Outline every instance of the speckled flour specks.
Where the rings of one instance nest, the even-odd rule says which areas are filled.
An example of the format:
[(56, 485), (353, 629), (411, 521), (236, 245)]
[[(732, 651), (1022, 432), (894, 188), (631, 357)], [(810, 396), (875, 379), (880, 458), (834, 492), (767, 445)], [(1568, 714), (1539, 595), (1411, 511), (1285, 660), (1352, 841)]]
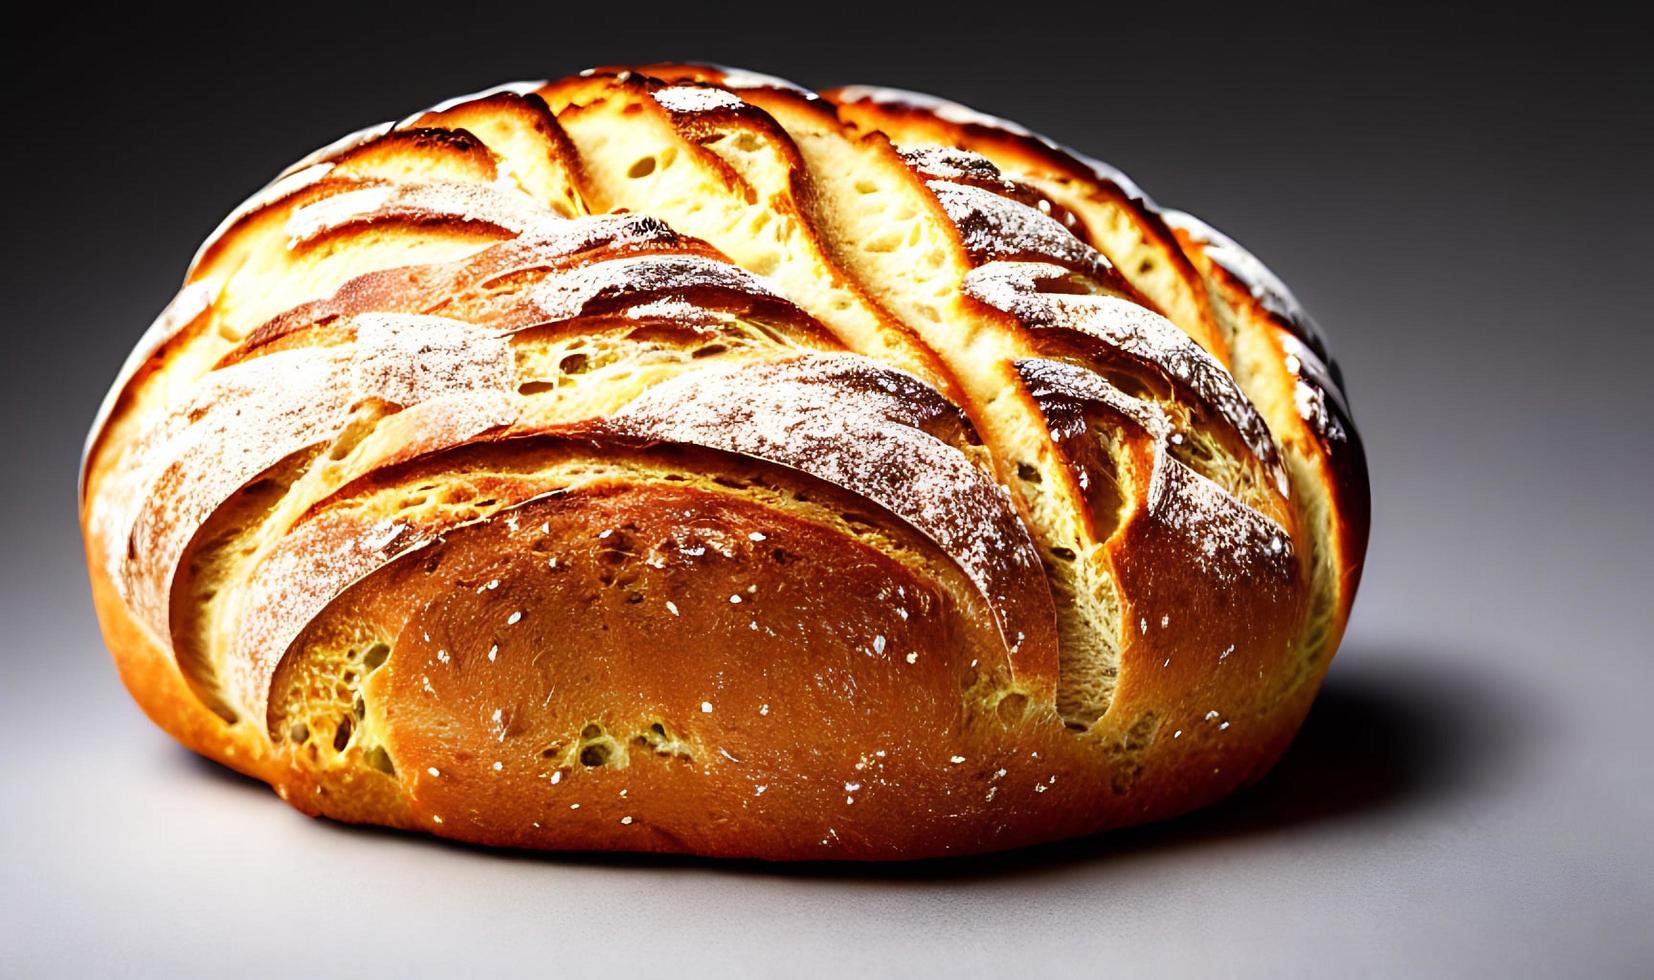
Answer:
[(773, 300), (778, 298), (757, 278), (735, 266), (698, 255), (648, 255), (593, 264), (560, 271), (533, 287), (533, 300), (550, 320), (572, 319), (579, 316), (598, 300), (613, 300), (625, 297), (657, 297), (661, 295), (711, 289)]
[(1035, 546), (1013, 511), (1007, 492), (976, 467), (969, 458), (921, 427), (944, 417), (957, 417), (958, 410), (917, 379), (859, 356), (821, 354), (766, 363), (705, 370), (661, 384), (646, 393), (613, 418), (613, 431), (643, 439), (685, 442), (736, 452), (788, 466), (873, 500), (938, 543), (965, 572), (994, 609), (1000, 609), (1008, 575), (1039, 568)]
[[(334, 438), (348, 421), (351, 407), (370, 397), (405, 408), (431, 399), (482, 392), (507, 392), (515, 381), (510, 353), (503, 339), (481, 335), (470, 325), (437, 317), (380, 314), (360, 318), (356, 343), (347, 346), (283, 350), (212, 372), (190, 404), (168, 416), (139, 438), (134, 458), (142, 462), (122, 476), (132, 480), (124, 492), (104, 497), (125, 502), (124, 513), (111, 514), (105, 538), (116, 575), (135, 611), (161, 636), (167, 636), (168, 595), (176, 565), (197, 529), (238, 489), (293, 452)], [(453, 404), (455, 418), (464, 418), (463, 399)]]
[(378, 211), (397, 194), (397, 188), (390, 184), (372, 184), (363, 187), (334, 194), (300, 206), (293, 211), (284, 225), (290, 248), (318, 235)]
[(266, 322), (249, 337), (248, 345), (255, 347), (330, 318), (377, 312), (415, 312), (433, 308), (468, 309), (479, 331), (509, 332), (546, 324), (547, 315), (533, 300), (533, 289), (511, 290), (487, 300), (490, 284), (513, 277), (537, 281), (554, 277), (574, 266), (580, 268), (612, 259), (650, 254), (681, 256), (685, 242), (658, 220), (630, 213), (567, 219), (548, 216), (517, 237), (491, 245), (456, 262), (378, 270), (347, 281), (331, 296), (300, 305)]
[(1065, 269), (1088, 277), (1096, 287), (1110, 284), (1113, 266), (1049, 214), (1018, 200), (1019, 186), (1000, 177), (997, 166), (975, 154), (957, 150), (936, 149), (904, 153), (910, 167), (937, 177), (927, 184), (960, 232), (973, 258), (984, 264), (965, 275), (965, 294), (1016, 317), (1026, 328), (1070, 330), (1090, 336), (1189, 389), (1207, 407), (1228, 421), (1260, 464), (1268, 470), (1283, 498), (1291, 490), (1273, 437), (1264, 420), (1224, 366), (1171, 321), (1134, 301), (1107, 294), (1040, 291), (1043, 284), (1066, 282)]
[[(1137, 422), (1155, 441), (1164, 442), (1172, 433), (1172, 425), (1158, 405), (1129, 396), (1093, 371), (1068, 363), (1039, 359), (1026, 359), (1016, 362), (1015, 366), (1030, 394), (1037, 402), (1044, 403), (1048, 398), (1060, 397), (1080, 402), (1094, 401)], [(1060, 431), (1058, 425), (1083, 424), (1083, 420), (1051, 420), (1054, 434), (1066, 438), (1077, 436), (1079, 432)]]
[(1349, 442), (1349, 410), (1343, 399), (1341, 390), (1332, 377), (1330, 371), (1313, 350), (1293, 336), (1282, 337), (1282, 346), (1285, 351), (1284, 366), (1294, 377), (1294, 406), (1298, 415), (1325, 444)]
[(1345, 431), (1337, 419), (1327, 411), (1326, 391), (1301, 379), (1294, 385), (1294, 405), (1298, 415), (1327, 441), (1346, 441)]
[[(1130, 397), (1090, 370), (1067, 363), (1032, 359), (1016, 362), (1019, 373), (1043, 409), (1058, 398), (1082, 405), (1091, 401), (1112, 413), (1132, 420), (1151, 441), (1153, 462), (1147, 498), (1147, 517), (1177, 532), (1204, 573), (1216, 581), (1230, 586), (1246, 574), (1267, 569), (1278, 578), (1290, 575), (1294, 546), (1286, 530), (1172, 456), (1168, 447), (1173, 428), (1158, 406)], [(1090, 425), (1079, 414), (1064, 421), (1068, 425)], [(1082, 433), (1064, 433), (1069, 439)], [(1141, 631), (1148, 632), (1146, 619)]]
[(135, 613), (162, 637), (167, 635), (168, 598), (174, 569), (185, 546), (198, 528), (234, 491), (291, 453), (331, 437), (341, 423), (351, 388), (341, 376), (349, 367), (349, 355), (334, 349), (297, 349), (212, 373), (189, 403), (142, 434), (135, 443), (132, 466), (121, 475), (121, 491), (103, 497), (125, 504), (111, 514), (105, 538), (115, 575)]
[(978, 262), (991, 262), (1002, 259), (1046, 260), (1064, 267), (1100, 278), (1105, 277), (1111, 267), (1106, 259), (1078, 239), (1056, 219), (1035, 208), (976, 186), (933, 180), (927, 184), (962, 235), (966, 248)]
[(522, 508), (551, 495), (538, 493), (508, 502), (493, 514), (461, 522), (365, 521), (347, 508), (321, 511), (300, 522), (272, 549), (250, 581), (234, 651), (226, 659), (225, 689), (246, 710), (261, 719), (268, 708), (269, 688), (281, 661), (306, 627), (353, 585), (401, 557), (423, 550), (446, 536), (469, 528), (515, 517)]
[[(896, 350), (846, 333), (838, 339), (797, 307), (821, 287), (911, 288), (850, 269), (843, 284), (780, 275), (766, 254), (744, 271), (727, 260), (718, 216), (696, 227), (716, 242), (680, 236), (644, 213), (565, 218), (588, 211), (594, 166), (627, 168), (641, 158), (595, 151), (589, 140), (629, 140), (624, 113), (576, 140), (540, 105), (536, 82), (446, 119), (414, 114), (421, 132), (372, 145), (380, 125), (311, 156), (232, 216), (205, 280), (183, 292), (135, 353), (112, 396), (120, 435), (91, 446), (92, 533), (135, 620), (165, 645), (172, 615), (183, 609), (179, 654), (192, 679), (258, 725), (285, 657), (302, 658), (319, 622), (388, 636), (435, 623), (403, 622), (417, 613), (409, 583), (451, 557), (444, 535), (499, 520), (501, 533), (520, 530), (514, 507), (591, 483), (646, 497), (654, 480), (717, 476), (655, 471), (733, 454), (741, 472), (768, 473), (946, 595), (880, 594), (889, 621), (856, 623), (856, 660), (914, 684), (946, 683), (958, 667), (968, 699), (1006, 681), (1006, 664), (983, 632), (997, 627), (1022, 704), (983, 702), (1007, 726), (1050, 720), (1072, 652), (1126, 619), (1132, 642), (1178, 644), (1190, 630), (1214, 631), (1152, 660), (1166, 679), (1208, 661), (1224, 678), (1252, 673), (1260, 609), (1291, 607), (1295, 543), (1201, 472), (1258, 502), (1255, 467), (1236, 443), (1272, 459), (1274, 443), (1222, 365), (1134, 298), (1092, 241), (1119, 202), (1027, 130), (933, 98), (865, 91), (974, 128), (960, 144), (1007, 154), (1003, 173), (986, 156), (953, 147), (904, 146), (907, 173), (877, 145), (880, 170), (947, 252), (941, 277), (916, 274), (918, 318), (965, 315), (994, 343), (953, 349), (947, 331), (923, 332), (935, 346), (943, 391), (970, 391), (963, 411), (913, 376), (851, 353), (799, 354), (851, 340), (860, 350)], [(802, 93), (779, 80), (718, 70), (659, 69), (665, 81), (636, 80), (626, 89), (655, 134), (664, 116), (714, 113), (740, 130), (784, 140), (766, 118), (799, 123), (800, 187), (823, 174), (808, 139), (829, 139), (834, 111), (740, 86)], [(479, 684), (515, 684), (515, 644), (544, 644), (563, 624), (503, 565), (459, 586), (495, 603), (469, 624), (490, 633), (476, 650)], [(712, 605), (746, 639), (773, 623), (771, 577), (745, 575), (701, 601), (694, 592), (653, 589), (614, 614), (686, 631), (704, 629)], [(698, 726), (808, 724), (811, 719), (768, 675), (744, 697), (732, 683), (694, 691), (678, 707)], [(1307, 346), (1287, 344), (1267, 363), (1296, 409), (1324, 439), (1337, 438), (1344, 416), (1323, 362)], [(674, 545), (686, 565), (706, 554), (767, 564), (791, 526), (777, 511), (774, 524), (725, 528)], [(1291, 297), (1216, 243), (1213, 295), (1276, 312)], [(1073, 625), (1065, 562), (1119, 559), (1094, 593), (1116, 586), (1123, 607)], [(544, 527), (524, 561), (567, 588), (578, 579), (577, 553), (555, 547), (557, 534), (610, 536), (627, 548), (625, 527)], [(643, 840), (666, 827), (644, 792), (606, 811), (597, 796), (556, 804)], [(1099, 439), (1076, 468), (1107, 476), (1100, 452), (1131, 469), (1117, 496), (1073, 496), (1061, 464), (1066, 440)], [(924, 754), (943, 779), (987, 778), (997, 765), (992, 744), (946, 744)], [(396, 759), (406, 789), (461, 787), (477, 773), (447, 759)], [(1001, 808), (1014, 798), (1049, 808), (1075, 782), (1040, 771), (1035, 788), (999, 779), (984, 794)], [(652, 192), (673, 195), (670, 213), (707, 215), (677, 165), (650, 151)], [(888, 799), (868, 775), (830, 774), (824, 785), (858, 820)], [(487, 753), (475, 758), (500, 790), (527, 768), (498, 751), (506, 719), (490, 699)], [(767, 774), (740, 787), (742, 804), (786, 806), (796, 787)], [(792, 249), (774, 210), (749, 199), (752, 235)], [(446, 834), (495, 833), (482, 812), (443, 806)], [(1094, 502), (1120, 511), (1105, 542), (1068, 511)], [(848, 855), (862, 829), (810, 827)], [(757, 769), (758, 752), (709, 742), (709, 753)], [(441, 636), (437, 662), (466, 665), (471, 648)], [(933, 601), (969, 614), (948, 620), (946, 637), (915, 630), (942, 622)], [(533, 821), (539, 843), (567, 833), (567, 823)], [(235, 493), (289, 461), (231, 514)], [(1071, 154), (1080, 168), (1133, 193), (1118, 176)], [(773, 487), (727, 491), (767, 507)], [(176, 574), (185, 561), (211, 572), (210, 579)], [(667, 197), (642, 195), (632, 205), (667, 208)], [(1002, 472), (1019, 490), (1018, 502), (989, 473)], [(642, 556), (649, 569), (667, 569), (659, 555)]]
[(627, 308), (623, 313), (628, 319), (672, 322), (682, 325), (712, 325), (722, 321), (722, 317), (716, 312), (678, 297), (666, 297), (641, 303)]
[(1032, 329), (1056, 329), (1076, 331), (1101, 341), (1125, 355), (1186, 386), (1212, 410), (1228, 421), (1258, 460), (1284, 481), (1274, 440), (1261, 416), (1222, 365), (1169, 320), (1132, 302), (1112, 296), (1040, 292), (1041, 283), (1060, 280), (1067, 273), (1063, 268), (1039, 263), (998, 262), (975, 269), (966, 277), (965, 292), (978, 300), (1010, 314)]
[(249, 584), (233, 652), (224, 658), (221, 682), (230, 700), (260, 720), (268, 707), (269, 684), (284, 653), (305, 627), (350, 585), (402, 554), (426, 546), (437, 537), (436, 529), (397, 524), (363, 529), (351, 515), (321, 514), (289, 533), (265, 560)]
[(683, 240), (671, 228), (657, 218), (637, 213), (618, 213), (552, 220), (537, 223), (520, 237), (488, 249), (501, 257), (516, 257), (518, 264), (559, 256), (571, 256), (603, 246), (624, 251), (650, 245), (675, 245)]
[(897, 148), (905, 162), (922, 176), (942, 181), (998, 184), (1012, 191), (1015, 187), (988, 158), (977, 153), (946, 146), (924, 146), (914, 147), (903, 145)]
[(746, 108), (746, 103), (738, 97), (720, 88), (685, 85), (660, 89), (652, 93), (654, 100), (661, 106), (671, 112), (680, 113), (705, 112), (719, 110), (738, 110)]
[(441, 317), (391, 314), (359, 314), (355, 319), (357, 340), (351, 364), (353, 389), (402, 407), (461, 391), (507, 391), (514, 381), (514, 365), (509, 343), (505, 338), (481, 332), (469, 324)]
[(1200, 247), (1214, 268), (1217, 280), (1238, 286), (1252, 306), (1286, 330), (1280, 341), (1286, 355), (1286, 368), (1294, 377), (1294, 407), (1296, 413), (1324, 444), (1349, 443), (1350, 413), (1321, 329), (1288, 288), (1269, 268), (1235, 241), (1194, 216), (1178, 211), (1167, 211), (1164, 216), (1169, 226), (1179, 230)]
[(1269, 576), (1282, 581), (1291, 575), (1294, 549), (1286, 529), (1240, 502), (1221, 487), (1172, 457), (1162, 447), (1156, 454), (1148, 495), (1148, 512), (1151, 517), (1181, 535), (1204, 573), (1216, 584), (1233, 585), (1245, 577), (1267, 572)]
[(324, 197), (295, 209), (285, 224), (289, 248), (297, 247), (323, 234), (348, 225), (396, 219), (423, 221), (447, 220), (488, 226), (518, 234), (540, 222), (564, 220), (523, 192), (499, 184), (485, 185), (445, 181), (433, 181), (424, 183), (394, 184), (373, 184)]
[(1003, 259), (1054, 263), (1091, 278), (1098, 286), (1113, 288), (1120, 283), (1109, 260), (1079, 237), (1052, 213), (1057, 205), (1040, 190), (1005, 176), (991, 160), (980, 154), (955, 147), (902, 147), (901, 154), (908, 166), (921, 178), (954, 225), (974, 262), (981, 263)]

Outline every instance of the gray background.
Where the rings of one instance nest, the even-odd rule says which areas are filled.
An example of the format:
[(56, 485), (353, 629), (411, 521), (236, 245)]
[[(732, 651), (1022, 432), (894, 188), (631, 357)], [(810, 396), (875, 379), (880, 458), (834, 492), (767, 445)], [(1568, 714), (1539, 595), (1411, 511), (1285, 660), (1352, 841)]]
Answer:
[[(1410, 19), (1356, 7), (1310, 19), (1158, 8), (1085, 23), (1035, 7), (978, 19), (944, 11), (923, 22), (770, 8), (670, 20), (618, 3), (584, 20), (558, 10), (487, 13), (471, 3), (441, 19), (293, 11), (243, 24), (100, 20), (82, 13), (7, 40), (3, 479), (0, 542), (0, 974), (276, 975), (525, 972), (578, 975), (606, 965), (624, 975), (1040, 972), (1280, 975), (1639, 975), (1654, 973), (1654, 775), (1651, 700), (1649, 359), (1649, 38), (1575, 4), (1548, 20)], [(862, 80), (933, 90), (1014, 118), (1123, 166), (1159, 198), (1201, 214), (1266, 257), (1329, 329), (1371, 457), (1376, 511), (1370, 562), (1350, 632), (1307, 727), (1281, 767), (1258, 788), (1210, 811), (1158, 827), (985, 859), (882, 868), (768, 867), (683, 860), (500, 854), (306, 820), (258, 786), (190, 756), (148, 724), (122, 691), (93, 624), (76, 528), (73, 481), (82, 434), (125, 352), (173, 289), (194, 246), (229, 208), (281, 165), (342, 132), (498, 81), (671, 55), (738, 63), (819, 85)]]

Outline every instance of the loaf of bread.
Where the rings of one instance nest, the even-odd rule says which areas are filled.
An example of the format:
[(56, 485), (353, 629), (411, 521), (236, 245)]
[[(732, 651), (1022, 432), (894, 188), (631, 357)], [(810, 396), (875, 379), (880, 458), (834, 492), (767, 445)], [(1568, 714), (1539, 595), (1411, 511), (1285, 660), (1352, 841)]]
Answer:
[(95, 605), (125, 684), (152, 720), (193, 750), (266, 782), (301, 811), (492, 845), (802, 859), (902, 859), (1007, 848), (1161, 818), (1212, 802), (1267, 772), (1299, 727), (1344, 629), (1362, 564), (1369, 516), (1364, 458), (1322, 336), (1282, 284), (1241, 247), (1188, 215), (1159, 209), (1121, 174), (1009, 123), (925, 95), (856, 87), (815, 94), (768, 76), (706, 66), (649, 64), (497, 89), (356, 134), (303, 159), (228, 217), (197, 253), (182, 289), (126, 361), (87, 440), (80, 505)]

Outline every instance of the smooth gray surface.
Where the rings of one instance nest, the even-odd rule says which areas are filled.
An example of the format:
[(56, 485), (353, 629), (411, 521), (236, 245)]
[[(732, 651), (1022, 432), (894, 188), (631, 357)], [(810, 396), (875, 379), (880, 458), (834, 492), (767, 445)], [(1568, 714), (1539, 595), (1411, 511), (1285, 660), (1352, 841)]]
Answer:
[[(953, 21), (849, 44), (831, 23), (573, 25), (566, 16), (310, 26), (297, 19), (209, 37), (190, 27), (152, 38), (130, 23), (51, 28), (7, 74), (14, 135), (8, 153), (5, 508), (0, 509), (0, 975), (580, 975), (608, 965), (626, 975), (1045, 974), (1646, 976), (1654, 972), (1654, 792), (1650, 588), (1649, 288), (1649, 68), (1630, 31), (1613, 24), (1528, 23), (1510, 36), (1436, 17), (1410, 25), (1366, 14), (1345, 24), (1200, 19), (1174, 11), (1088, 31)], [(91, 619), (71, 491), (80, 438), (121, 357), (168, 295), (199, 237), (273, 169), (342, 131), (498, 80), (671, 54), (743, 63), (817, 84), (866, 80), (940, 91), (1018, 119), (1124, 166), (1160, 198), (1200, 213), (1256, 250), (1290, 282), (1331, 333), (1370, 452), (1377, 505), (1371, 559), (1353, 625), (1309, 723), (1284, 764), (1260, 787), (1214, 810), (1160, 827), (981, 860), (873, 869), (497, 854), (307, 820), (258, 786), (190, 756), (147, 723), (121, 690)]]

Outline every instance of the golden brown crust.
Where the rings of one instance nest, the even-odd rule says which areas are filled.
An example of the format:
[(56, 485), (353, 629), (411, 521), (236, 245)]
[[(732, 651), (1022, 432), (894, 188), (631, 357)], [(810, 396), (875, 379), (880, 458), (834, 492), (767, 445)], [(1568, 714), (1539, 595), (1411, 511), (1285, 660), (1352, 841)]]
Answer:
[(1186, 248), (1200, 260), (1213, 289), (1229, 309), (1250, 321), (1258, 332), (1266, 334), (1283, 368), (1293, 379), (1293, 405), (1302, 427), (1295, 426), (1303, 450), (1316, 456), (1337, 501), (1334, 510), (1341, 523), (1341, 550), (1350, 580), (1346, 591), (1352, 600), (1370, 527), (1370, 491), (1364, 451), (1345, 397), (1338, 368), (1330, 355), (1320, 329), (1279, 281), (1240, 246), (1191, 216), (1176, 211), (1169, 216)]
[[(888, 133), (897, 143), (931, 144), (970, 151), (996, 163), (1000, 169), (1038, 182), (1060, 198), (1058, 202), (1075, 227), (1075, 233), (1108, 256), (1165, 313), (1210, 353), (1227, 363), (1228, 350), (1197, 271), (1151, 201), (1127, 177), (1110, 167), (1068, 150), (1008, 122), (930, 96), (883, 88), (847, 87), (823, 92), (823, 97), (839, 106), (841, 115), (852, 124)], [(1115, 235), (1106, 234), (1109, 225), (1118, 229)], [(1078, 211), (1093, 216), (1088, 224)]]
[[(912, 372), (958, 402), (958, 383), (939, 358), (842, 268), (819, 230), (818, 196), (798, 149), (788, 133), (762, 109), (716, 87), (672, 85), (634, 70), (594, 70), (542, 86), (539, 91), (579, 133), (600, 132), (617, 117), (637, 135), (632, 146), (646, 172), (626, 171), (626, 179), (597, 179), (617, 167), (583, 169), (586, 197), (609, 209), (659, 209), (660, 215), (697, 232), (740, 264), (775, 280), (779, 289), (836, 333), (847, 346)], [(700, 180), (691, 201), (666, 199), (647, 185), (674, 165), (679, 173), (692, 169)], [(587, 149), (594, 157), (612, 152), (606, 133), (600, 143), (588, 138)], [(802, 287), (804, 278), (816, 280), (817, 288)], [(778, 239), (781, 249), (766, 247)]]
[(911, 858), (1010, 847), (1154, 819), (1206, 804), (1265, 772), (1295, 732), (1349, 613), (1367, 535), (1366, 465), (1323, 342), (1283, 287), (1236, 245), (1184, 215), (1163, 216), (1123, 178), (1010, 125), (917, 97), (841, 90), (826, 101), (779, 79), (699, 65), (650, 65), (501, 88), (354, 135), (301, 161), (224, 223), (196, 257), (183, 292), (134, 350), (88, 440), (81, 508), (95, 605), (124, 682), (150, 717), (190, 748), (265, 781), (304, 812), (507, 846), (665, 851), (772, 858)]
[(1120, 263), (1129, 277), (1201, 345), (1225, 362), (1267, 418), (1301, 484), (1294, 506), (1298, 520), (1309, 526), (1314, 547), (1305, 552), (1317, 596), (1304, 646), (1313, 647), (1308, 670), (1290, 671), (1296, 683), (1317, 682), (1343, 632), (1363, 564), (1370, 520), (1366, 463), (1341, 390), (1341, 381), (1317, 327), (1285, 287), (1262, 263), (1227, 237), (1185, 213), (1163, 211), (1119, 171), (1008, 122), (932, 96), (881, 88), (851, 87), (825, 92), (845, 119), (890, 133), (893, 138), (974, 151), (1100, 220), (1075, 232)]
[(1172, 211), (1167, 217), (1192, 256), (1198, 262), (1216, 302), (1262, 348), (1252, 355), (1259, 387), (1271, 386), (1274, 424), (1290, 459), (1306, 476), (1299, 481), (1323, 528), (1321, 546), (1327, 554), (1322, 603), (1330, 606), (1325, 633), (1316, 639), (1309, 670), (1299, 672), (1298, 681), (1312, 688), (1328, 664), (1347, 623), (1364, 564), (1371, 519), (1371, 501), (1365, 453), (1342, 390), (1342, 381), (1318, 327), (1288, 290), (1261, 262), (1228, 238), (1190, 215)]

